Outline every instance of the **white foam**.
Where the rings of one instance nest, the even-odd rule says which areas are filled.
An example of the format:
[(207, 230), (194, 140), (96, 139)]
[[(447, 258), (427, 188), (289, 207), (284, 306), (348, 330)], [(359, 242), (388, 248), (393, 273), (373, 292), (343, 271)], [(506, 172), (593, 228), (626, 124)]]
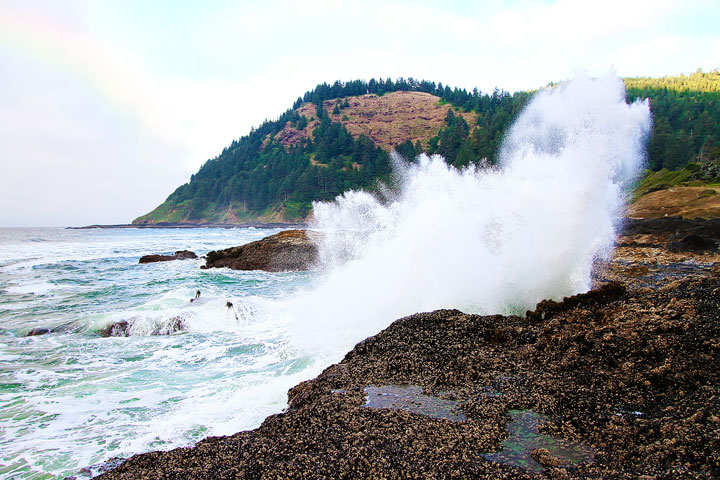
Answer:
[(7, 293), (20, 294), (24, 294), (45, 295), (56, 289), (61, 288), (48, 282), (34, 282), (25, 284), (12, 283), (6, 287)]
[(625, 104), (623, 81), (611, 74), (599, 79), (579, 78), (571, 82), (536, 94), (512, 127), (502, 150), (499, 168), (458, 170), (447, 166), (442, 158), (422, 156), (396, 170), (400, 189), (382, 199), (364, 192), (347, 192), (333, 202), (314, 204), (315, 228), (324, 232), (320, 244), (321, 258), (328, 270), (322, 282), (313, 290), (292, 300), (290, 307), (292, 338), (300, 348), (341, 355), (356, 342), (374, 334), (401, 316), (442, 307), (482, 313), (523, 312), (545, 298), (555, 298), (588, 290), (593, 262), (609, 254), (627, 190), (642, 165), (644, 142), (651, 123), (648, 103)]

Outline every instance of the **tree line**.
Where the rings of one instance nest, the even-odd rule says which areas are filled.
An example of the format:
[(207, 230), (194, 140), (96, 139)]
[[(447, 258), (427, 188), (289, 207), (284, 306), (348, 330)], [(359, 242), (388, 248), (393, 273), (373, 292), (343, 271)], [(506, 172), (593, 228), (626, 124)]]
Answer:
[[(495, 164), (503, 136), (532, 95), (529, 91), (511, 93), (496, 89), (491, 93), (449, 87), (431, 81), (399, 78), (322, 84), (298, 98), (293, 107), (275, 120), (265, 122), (245, 136), (233, 141), (219, 156), (206, 162), (188, 183), (175, 190), (161, 206), (143, 218), (159, 221), (210, 221), (229, 208), (249, 218), (281, 211), (286, 219), (303, 218), (310, 211), (312, 200), (328, 200), (349, 189), (369, 188), (389, 178), (391, 168), (389, 154), (364, 135), (354, 138), (341, 122), (333, 122), (323, 107), (324, 101), (366, 94), (382, 95), (393, 91), (419, 91), (436, 95), (448, 108), (444, 126), (425, 149), (416, 139), (408, 139), (396, 146), (395, 150), (409, 160), (424, 152), (442, 154), (450, 164), (461, 167), (484, 160)], [(720, 157), (720, 74), (717, 70), (709, 73), (697, 72), (687, 77), (642, 78), (626, 79), (627, 101), (648, 97), (653, 115), (653, 129), (648, 148), (648, 167), (654, 170), (682, 168), (690, 162)], [(286, 147), (271, 139), (289, 123), (297, 128), (303, 129), (308, 121), (295, 110), (305, 102), (315, 103), (319, 122), (312, 136), (291, 147)], [(477, 124), (472, 126), (457, 112), (476, 112)]]

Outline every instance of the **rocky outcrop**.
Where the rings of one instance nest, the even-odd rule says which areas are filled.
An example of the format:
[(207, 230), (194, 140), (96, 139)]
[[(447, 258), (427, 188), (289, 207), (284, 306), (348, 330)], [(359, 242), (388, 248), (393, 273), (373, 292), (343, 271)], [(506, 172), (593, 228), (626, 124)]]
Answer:
[(182, 250), (180, 251), (176, 251), (174, 255), (161, 255), (155, 254), (142, 256), (139, 261), (140, 264), (149, 263), (169, 261), (178, 260), (191, 259), (195, 259), (198, 257), (194, 252), (186, 250)]
[(260, 240), (240, 246), (218, 251), (212, 251), (207, 254), (207, 262), (203, 269), (225, 267), (236, 270), (261, 270), (274, 272), (281, 271), (303, 271), (312, 268), (317, 258), (317, 248), (312, 240), (314, 233), (303, 230), (287, 230)]

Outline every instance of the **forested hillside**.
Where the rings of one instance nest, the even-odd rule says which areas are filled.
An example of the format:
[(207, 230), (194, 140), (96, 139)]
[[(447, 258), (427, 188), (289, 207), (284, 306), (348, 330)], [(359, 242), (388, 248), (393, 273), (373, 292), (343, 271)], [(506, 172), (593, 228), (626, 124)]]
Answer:
[(672, 170), (680, 169), (692, 161), (704, 161), (718, 157), (720, 145), (720, 73), (716, 70), (709, 73), (697, 72), (688, 76), (654, 78), (633, 78), (625, 79), (628, 99), (649, 98), (653, 115), (653, 131), (648, 148), (650, 169), (655, 171), (665, 168)]
[[(276, 120), (267, 122), (230, 145), (217, 157), (206, 162), (187, 184), (180, 186), (162, 205), (132, 223), (185, 222), (237, 223), (254, 220), (266, 221), (301, 220), (308, 215), (313, 200), (328, 200), (348, 189), (371, 188), (390, 177), (390, 152), (393, 148), (409, 160), (422, 152), (442, 154), (452, 165), (460, 167), (486, 159), (495, 164), (503, 134), (531, 96), (530, 92), (509, 93), (497, 89), (490, 94), (411, 79), (358, 81), (320, 85), (297, 100), (293, 106)], [(649, 97), (653, 115), (653, 132), (649, 145), (649, 169), (679, 169), (692, 161), (707, 161), (720, 156), (720, 73), (715, 72), (676, 77), (626, 79), (628, 101)]]

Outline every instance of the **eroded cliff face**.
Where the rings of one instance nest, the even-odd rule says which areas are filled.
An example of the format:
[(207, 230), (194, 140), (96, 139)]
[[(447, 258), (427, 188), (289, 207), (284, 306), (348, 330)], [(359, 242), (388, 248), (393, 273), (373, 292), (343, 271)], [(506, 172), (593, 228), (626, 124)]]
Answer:
[[(333, 365), (316, 378), (300, 384), (289, 391), (289, 410), (268, 418), (258, 429), (204, 440), (195, 447), (137, 455), (101, 478), (641, 478), (716, 478), (720, 473), (720, 255), (717, 249), (672, 251), (665, 248), (679, 229), (677, 222), (665, 229), (655, 223), (634, 225), (628, 236), (620, 238), (614, 260), (596, 270), (595, 290), (556, 302), (541, 302), (537, 309), (520, 316), (477, 316), (454, 310), (440, 310), (399, 319), (382, 332), (358, 344), (339, 364)], [(692, 224), (693, 233), (714, 239), (713, 227), (706, 231)]]

